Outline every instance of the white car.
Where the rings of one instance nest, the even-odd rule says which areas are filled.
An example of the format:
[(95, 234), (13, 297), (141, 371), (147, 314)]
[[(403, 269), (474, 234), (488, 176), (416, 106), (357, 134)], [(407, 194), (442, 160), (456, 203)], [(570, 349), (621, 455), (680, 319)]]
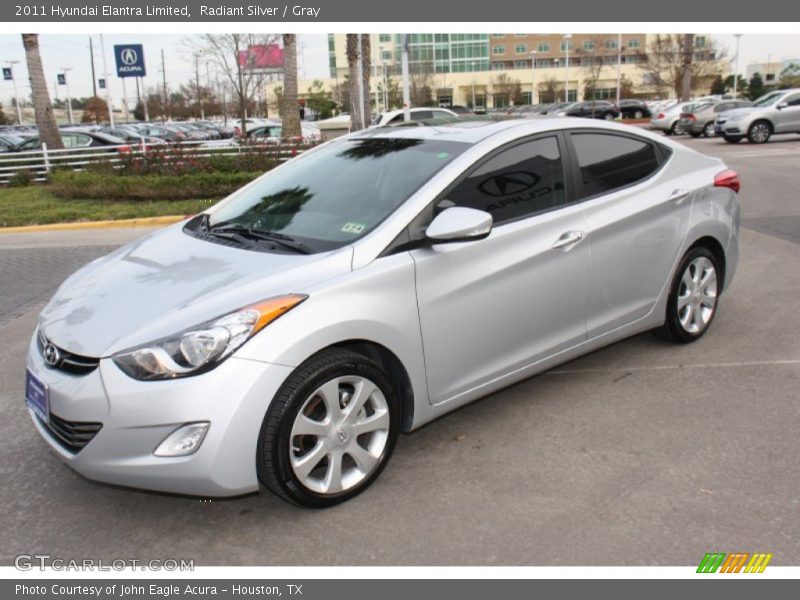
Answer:
[[(434, 108), (418, 107), (410, 109), (411, 120), (417, 121), (435, 118), (452, 117), (458, 117), (457, 113), (445, 108)], [(382, 113), (378, 113), (374, 118), (369, 128), (397, 125), (404, 121), (404, 108)]]

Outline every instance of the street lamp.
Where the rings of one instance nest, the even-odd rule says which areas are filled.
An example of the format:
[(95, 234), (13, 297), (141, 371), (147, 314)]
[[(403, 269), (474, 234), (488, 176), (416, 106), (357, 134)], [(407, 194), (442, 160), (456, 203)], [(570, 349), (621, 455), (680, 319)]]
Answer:
[(733, 94), (734, 99), (737, 98), (738, 81), (739, 59), (740, 38), (742, 37), (742, 34), (735, 34), (736, 40), (736, 50), (734, 72), (733, 77), (734, 81)]
[(21, 62), (17, 60), (8, 60), (5, 61), (9, 68), (10, 73), (13, 84), (15, 100), (18, 122), (18, 124), (22, 125), (22, 115), (19, 98), (17, 86), (16, 79), (13, 72), (13, 65)]
[(532, 87), (531, 92), (531, 105), (539, 104), (536, 99), (535, 82), (535, 63), (537, 51), (533, 50), (529, 53), (531, 57), (531, 83)]
[(565, 46), (565, 102), (569, 102), (569, 53), (572, 36), (572, 34), (564, 34)]
[(476, 105), (475, 84), (475, 74), (474, 76), (475, 68), (475, 61), (471, 61), (472, 81), (472, 108), (474, 113), (476, 110)]

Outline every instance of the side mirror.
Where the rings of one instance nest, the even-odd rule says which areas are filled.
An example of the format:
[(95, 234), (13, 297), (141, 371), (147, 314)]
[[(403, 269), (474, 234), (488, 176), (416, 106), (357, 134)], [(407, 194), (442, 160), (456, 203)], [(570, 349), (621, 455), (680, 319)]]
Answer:
[(788, 107), (788, 102), (784, 102), (777, 103), (776, 108), (779, 110), (781, 110)]
[(447, 208), (435, 217), (426, 230), (426, 237), (436, 242), (458, 242), (482, 239), (488, 236), (491, 231), (493, 220), (492, 216), (487, 212), (470, 208), (454, 206)]

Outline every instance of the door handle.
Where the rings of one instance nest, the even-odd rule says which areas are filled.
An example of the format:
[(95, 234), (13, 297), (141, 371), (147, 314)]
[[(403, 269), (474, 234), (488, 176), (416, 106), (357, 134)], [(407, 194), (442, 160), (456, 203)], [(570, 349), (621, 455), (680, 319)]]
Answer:
[(586, 236), (586, 232), (582, 231), (568, 231), (563, 234), (553, 243), (552, 248), (557, 249), (561, 249), (565, 252), (570, 250), (583, 240)]
[(671, 192), (667, 200), (674, 202), (678, 204), (682, 203), (691, 193), (691, 191), (687, 189), (676, 189)]

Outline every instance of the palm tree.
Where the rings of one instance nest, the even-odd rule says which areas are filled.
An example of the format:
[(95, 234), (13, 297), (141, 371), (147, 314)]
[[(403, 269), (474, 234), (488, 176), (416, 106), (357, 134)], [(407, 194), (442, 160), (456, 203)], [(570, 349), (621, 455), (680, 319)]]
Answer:
[(371, 112), (371, 89), (370, 85), (371, 63), (371, 43), (369, 34), (361, 34), (362, 71), (363, 87), (366, 98), (364, 109), (364, 117), (363, 122), (365, 127), (369, 125), (372, 121)]
[(39, 136), (41, 141), (47, 145), (48, 149), (63, 149), (63, 143), (55, 119), (45, 77), (39, 49), (38, 34), (22, 34), (22, 39), (25, 50), (27, 67), (32, 91), (32, 99)]
[(283, 139), (294, 138), (302, 137), (298, 101), (298, 82), (296, 40), (296, 34), (283, 34), (284, 58), (284, 85), (281, 110), (282, 122), (282, 135)]
[(358, 81), (359, 83), (359, 76), (357, 67), (359, 50), (357, 34), (346, 34), (346, 52), (348, 64), (348, 80), (350, 103), (349, 109), (351, 117), (351, 130), (357, 130), (363, 128), (363, 122), (360, 117), (359, 92)]

